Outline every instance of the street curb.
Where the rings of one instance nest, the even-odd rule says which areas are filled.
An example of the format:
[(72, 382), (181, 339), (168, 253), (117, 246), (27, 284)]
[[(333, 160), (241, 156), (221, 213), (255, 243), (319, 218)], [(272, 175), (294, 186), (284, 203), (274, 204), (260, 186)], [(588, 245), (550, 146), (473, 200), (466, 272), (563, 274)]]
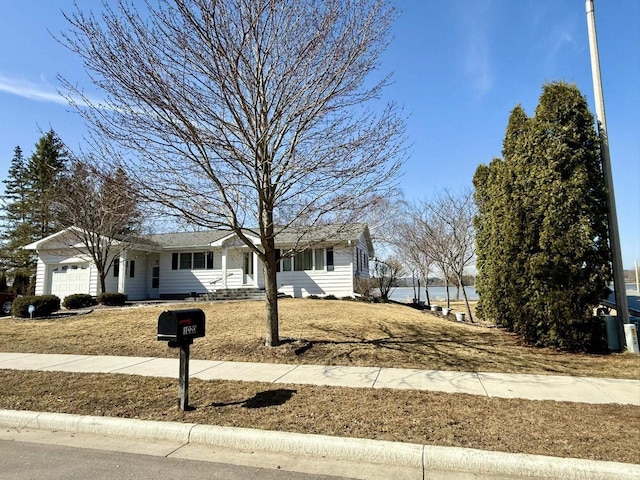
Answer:
[(422, 468), (423, 446), (416, 444), (330, 436), (259, 430), (243, 428), (206, 425), (198, 425), (192, 430), (190, 439), (192, 443), (215, 445), (238, 449), (246, 449), (285, 453), (318, 455), (337, 459), (369, 462), (411, 467)]
[(242, 450), (315, 455), (337, 459), (394, 465), (422, 469), (425, 473), (430, 470), (440, 470), (512, 476), (547, 478), (561, 478), (571, 480), (634, 480), (640, 477), (640, 465), (634, 464), (487, 451), (455, 447), (444, 447), (364, 439), (258, 430), (243, 428), (119, 418), (43, 412), (0, 410), (0, 427), (21, 429), (29, 428), (147, 439), (165, 440), (233, 448)]

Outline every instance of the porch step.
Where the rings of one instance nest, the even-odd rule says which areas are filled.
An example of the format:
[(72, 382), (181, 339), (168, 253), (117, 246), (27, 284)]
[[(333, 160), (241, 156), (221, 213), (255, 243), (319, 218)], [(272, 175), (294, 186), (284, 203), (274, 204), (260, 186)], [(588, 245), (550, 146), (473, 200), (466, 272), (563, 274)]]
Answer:
[(266, 300), (265, 290), (257, 288), (233, 288), (231, 289), (220, 289), (198, 297), (206, 301), (238, 300)]

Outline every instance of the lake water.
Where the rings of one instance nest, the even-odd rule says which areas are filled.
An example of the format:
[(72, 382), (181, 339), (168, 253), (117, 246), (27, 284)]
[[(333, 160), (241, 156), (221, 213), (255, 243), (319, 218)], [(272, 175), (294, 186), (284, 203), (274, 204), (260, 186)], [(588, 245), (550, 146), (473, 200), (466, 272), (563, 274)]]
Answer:
[[(411, 303), (414, 296), (414, 291), (412, 287), (400, 287), (395, 289), (391, 292), (390, 299), (400, 302)], [(626, 284), (627, 295), (630, 308), (640, 310), (640, 295), (636, 290), (636, 284)], [(446, 301), (446, 291), (445, 287), (429, 287), (429, 293), (431, 301)], [(473, 286), (465, 287), (469, 300), (478, 300), (477, 292)], [(451, 300), (455, 300), (456, 291), (456, 287), (450, 287), (450, 296)], [(420, 298), (421, 302), (426, 300), (424, 288), (421, 288)], [(615, 302), (613, 293), (609, 299)], [(464, 298), (460, 290), (460, 301)]]
[[(400, 302), (411, 303), (414, 296), (414, 291), (412, 287), (400, 287), (395, 289), (391, 292), (390, 299)], [(446, 301), (446, 287), (429, 287), (429, 296), (432, 301)], [(469, 300), (477, 300), (478, 296), (474, 287), (468, 285), (465, 289)], [(456, 287), (450, 287), (449, 290), (451, 300), (455, 300), (456, 291)], [(420, 296), (420, 300), (425, 302), (426, 298), (424, 288), (421, 288)], [(462, 292), (460, 289), (460, 300), (464, 299)]]

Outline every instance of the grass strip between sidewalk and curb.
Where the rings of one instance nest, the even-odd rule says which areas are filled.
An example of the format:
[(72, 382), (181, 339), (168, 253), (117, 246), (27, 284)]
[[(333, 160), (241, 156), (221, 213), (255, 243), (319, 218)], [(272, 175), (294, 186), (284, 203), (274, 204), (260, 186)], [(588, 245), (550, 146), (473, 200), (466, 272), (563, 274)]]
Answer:
[(484, 450), (632, 463), (638, 463), (637, 446), (640, 442), (640, 408), (631, 406), (576, 404), (548, 401), (488, 398), (462, 394), (449, 394), (419, 391), (364, 389), (242, 382), (190, 380), (190, 401), (193, 411), (183, 412), (177, 408), (177, 380), (124, 375), (0, 370), (0, 409), (39, 411), (252, 428), (300, 433), (372, 439), (450, 447), (461, 447)]

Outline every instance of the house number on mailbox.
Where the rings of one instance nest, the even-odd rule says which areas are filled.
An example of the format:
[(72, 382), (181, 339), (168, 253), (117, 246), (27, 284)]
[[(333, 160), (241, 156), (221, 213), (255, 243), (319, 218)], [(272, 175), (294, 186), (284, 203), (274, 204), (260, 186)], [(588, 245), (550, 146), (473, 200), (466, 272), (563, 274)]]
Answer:
[(189, 326), (184, 326), (183, 329), (183, 335), (192, 335), (196, 333), (197, 331), (197, 326), (195, 325), (191, 325)]

